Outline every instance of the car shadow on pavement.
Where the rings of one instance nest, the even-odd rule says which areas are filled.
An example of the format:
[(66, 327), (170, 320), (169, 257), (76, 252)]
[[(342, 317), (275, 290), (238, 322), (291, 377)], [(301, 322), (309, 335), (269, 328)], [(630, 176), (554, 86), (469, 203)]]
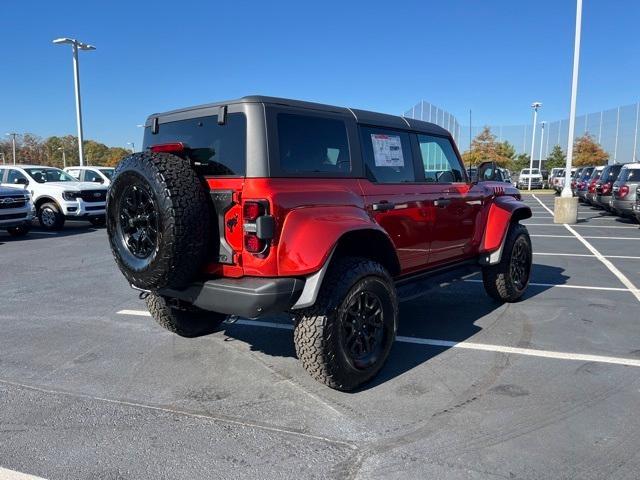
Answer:
[(30, 232), (24, 236), (18, 237), (13, 237), (4, 231), (0, 231), (0, 245), (3, 243), (23, 242), (50, 237), (57, 238), (80, 235), (102, 230), (106, 232), (105, 227), (97, 227), (92, 225), (88, 222), (67, 222), (61, 230), (49, 231), (41, 228), (34, 222)]
[[(477, 276), (465, 281), (458, 281), (446, 286), (432, 288), (420, 297), (400, 304), (398, 336), (409, 337), (410, 341), (396, 342), (385, 365), (380, 372), (373, 380), (354, 392), (366, 390), (387, 382), (428, 361), (452, 347), (414, 343), (411, 339), (438, 340), (458, 343), (469, 339), (483, 330), (478, 324), (480, 320), (499, 309), (505, 310), (507, 307), (486, 295), (482, 284), (477, 282), (481, 277)], [(226, 326), (227, 341), (241, 341), (250, 345), (251, 350), (272, 356), (287, 357), (296, 357), (292, 331), (285, 329), (271, 329), (255, 326), (230, 324)], [(569, 277), (563, 274), (564, 268), (538, 264), (534, 264), (532, 282), (564, 285)], [(529, 287), (520, 302), (526, 302), (552, 287), (535, 285)], [(288, 316), (282, 316), (265, 318), (264, 322), (277, 323), (292, 323)], [(493, 320), (488, 323), (492, 325), (497, 321)]]

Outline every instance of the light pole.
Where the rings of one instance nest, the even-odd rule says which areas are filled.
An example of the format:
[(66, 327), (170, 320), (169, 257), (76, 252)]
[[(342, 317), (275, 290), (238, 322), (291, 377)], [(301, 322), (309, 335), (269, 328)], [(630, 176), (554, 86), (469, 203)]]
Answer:
[(542, 155), (543, 155), (542, 151), (544, 143), (544, 139), (545, 129), (546, 122), (542, 121), (541, 124), (541, 136), (539, 152), (539, 168), (542, 172)]
[(56, 150), (62, 151), (63, 163), (63, 168), (66, 168), (66, 155), (65, 151), (63, 147), (60, 147)]
[(539, 102), (534, 102), (531, 106), (533, 109), (533, 120), (532, 139), (530, 160), (528, 184), (528, 190), (531, 190), (532, 171), (533, 167), (533, 161), (535, 142), (536, 129), (537, 115), (538, 110), (543, 104)]
[(80, 166), (84, 166), (83, 143), (83, 134), (81, 109), (80, 88), (78, 54), (78, 50), (95, 50), (94, 46), (82, 43), (76, 39), (66, 38), (60, 38), (53, 40), (53, 44), (71, 44), (73, 53), (74, 81), (75, 90), (76, 110), (78, 137), (79, 159)]
[(571, 188), (571, 174), (573, 151), (573, 142), (575, 123), (575, 117), (579, 68), (579, 63), (581, 32), (582, 0), (577, 0), (573, 66), (572, 82), (568, 137), (567, 154), (565, 172), (565, 182), (560, 198), (555, 198), (554, 219), (555, 223), (577, 223), (577, 210), (578, 202), (577, 198), (573, 198), (573, 194)]
[(2, 165), (5, 165), (5, 154), (2, 152), (0, 152), (0, 156), (2, 156)]
[(127, 142), (127, 145), (131, 145), (132, 154), (133, 153), (135, 153), (135, 143), (133, 142)]
[(12, 138), (12, 150), (13, 160), (13, 164), (16, 165), (16, 140), (17, 133), (6, 133), (6, 136), (11, 136)]

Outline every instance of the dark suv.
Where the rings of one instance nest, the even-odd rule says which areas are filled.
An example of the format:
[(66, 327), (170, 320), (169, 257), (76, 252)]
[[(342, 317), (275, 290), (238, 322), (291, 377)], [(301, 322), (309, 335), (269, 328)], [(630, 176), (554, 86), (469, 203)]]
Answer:
[(450, 133), (436, 125), (411, 119), (359, 110), (277, 98), (255, 96), (152, 115), (146, 120), (143, 152), (130, 155), (118, 164), (107, 200), (107, 225), (111, 248), (121, 270), (133, 287), (141, 291), (154, 318), (164, 327), (182, 336), (197, 336), (213, 331), (229, 315), (256, 317), (288, 311), (295, 320), (294, 338), (297, 355), (308, 372), (316, 379), (336, 389), (350, 390), (369, 380), (380, 370), (393, 344), (398, 323), (398, 300), (423, 292), (430, 286), (481, 269), (487, 294), (504, 303), (519, 300), (528, 284), (533, 256), (528, 231), (518, 222), (532, 215), (515, 188), (495, 180), (497, 165), (487, 162), (478, 168), (479, 183), (470, 182)]
[(603, 171), (595, 186), (596, 195), (595, 200), (595, 204), (610, 211), (611, 207), (613, 185), (617, 178), (622, 167), (622, 164), (606, 165)]

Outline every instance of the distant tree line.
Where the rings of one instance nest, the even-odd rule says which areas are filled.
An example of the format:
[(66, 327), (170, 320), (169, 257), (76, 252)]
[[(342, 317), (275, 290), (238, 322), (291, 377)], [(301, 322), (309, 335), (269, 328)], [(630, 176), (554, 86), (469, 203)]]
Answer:
[[(485, 161), (495, 161), (499, 166), (510, 169), (515, 172), (529, 167), (530, 159), (528, 154), (516, 154), (515, 148), (507, 141), (499, 142), (489, 128), (485, 126), (481, 132), (472, 140), (471, 148), (462, 154), (466, 166), (475, 166)], [(609, 155), (588, 133), (575, 139), (573, 149), (573, 166), (588, 166), (603, 165), (607, 163)], [(544, 169), (548, 170), (559, 167), (564, 167), (566, 163), (566, 156), (560, 145), (555, 145), (547, 157), (542, 159)], [(535, 160), (533, 166), (538, 166)]]
[[(63, 149), (65, 154), (67, 166), (79, 165), (79, 161), (77, 137), (70, 135), (60, 137), (52, 136), (45, 139), (30, 133), (16, 136), (16, 163), (54, 166), (63, 168)], [(119, 147), (109, 147), (102, 143), (90, 140), (83, 141), (85, 163), (89, 165), (102, 166), (115, 166), (122, 158), (131, 152), (127, 149)], [(0, 141), (0, 164), (2, 160), (3, 153), (5, 164), (13, 163), (12, 139), (8, 137)]]

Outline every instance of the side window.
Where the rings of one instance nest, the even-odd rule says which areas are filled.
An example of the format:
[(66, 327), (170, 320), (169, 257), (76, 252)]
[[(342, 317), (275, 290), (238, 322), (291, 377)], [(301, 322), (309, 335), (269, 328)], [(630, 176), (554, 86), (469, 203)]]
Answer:
[(403, 183), (416, 181), (409, 134), (405, 132), (368, 127), (361, 127), (360, 132), (363, 149), (363, 155), (367, 177), (370, 181), (380, 183)]
[(316, 117), (284, 113), (278, 113), (277, 118), (280, 167), (284, 173), (326, 173), (345, 174), (351, 172), (351, 161), (346, 127), (344, 121), (339, 119)]
[(449, 140), (446, 138), (419, 134), (418, 137), (426, 182), (443, 183), (464, 182), (465, 178), (461, 165)]
[(4, 182), (4, 178), (5, 170), (4, 168), (0, 168), (0, 183), (2, 183)]
[(80, 170), (76, 169), (71, 169), (73, 170), (68, 170), (68, 173), (72, 176), (77, 179), (80, 179)]
[(18, 170), (10, 169), (8, 173), (7, 179), (6, 183), (11, 184), (17, 184), (21, 183), (20, 181), (21, 179), (23, 184), (26, 184), (27, 179), (25, 175), (24, 175), (20, 172)]
[(88, 169), (84, 171), (84, 181), (87, 182), (98, 182), (103, 183), (103, 180), (98, 173), (92, 170)]

